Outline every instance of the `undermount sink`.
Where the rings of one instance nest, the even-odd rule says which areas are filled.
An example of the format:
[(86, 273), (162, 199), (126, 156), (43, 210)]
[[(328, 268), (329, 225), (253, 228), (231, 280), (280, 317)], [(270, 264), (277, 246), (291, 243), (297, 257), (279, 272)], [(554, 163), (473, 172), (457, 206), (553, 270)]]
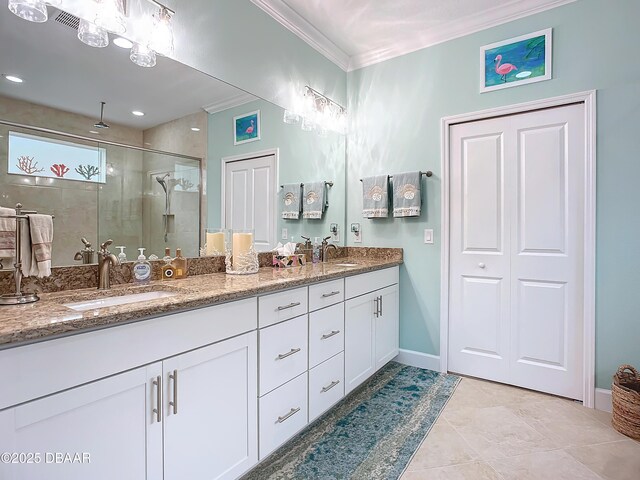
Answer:
[(347, 267), (354, 267), (358, 265), (355, 263), (337, 263), (336, 266)]
[(178, 293), (165, 291), (152, 291), (148, 292), (117, 296), (84, 301), (62, 304), (65, 306), (76, 311), (83, 311), (101, 308), (128, 304), (148, 301), (176, 296)]

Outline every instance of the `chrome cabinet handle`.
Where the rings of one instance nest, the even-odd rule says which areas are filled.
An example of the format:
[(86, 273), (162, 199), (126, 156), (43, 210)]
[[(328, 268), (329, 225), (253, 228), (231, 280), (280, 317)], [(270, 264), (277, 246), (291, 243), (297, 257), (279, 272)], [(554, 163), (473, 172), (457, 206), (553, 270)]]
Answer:
[(162, 418), (162, 376), (157, 376), (153, 383), (156, 387), (157, 407), (151, 411), (156, 415), (156, 421), (161, 424)]
[(376, 318), (379, 317), (379, 297), (374, 298), (375, 308), (374, 314)]
[(332, 381), (328, 386), (324, 387), (321, 389), (321, 393), (325, 393), (333, 388), (339, 384), (341, 382), (338, 380), (334, 381)]
[(322, 297), (325, 298), (340, 294), (340, 291), (333, 291), (329, 293), (322, 294)]
[(379, 305), (380, 311), (380, 316), (383, 316), (383, 297), (384, 296), (380, 295)]
[(276, 358), (276, 360), (280, 360), (288, 357), (297, 353), (301, 351), (301, 348), (293, 348), (288, 352), (283, 354), (279, 354)]
[(478, 265), (479, 268), (484, 269), (486, 267), (485, 263), (481, 262)]
[(279, 311), (295, 307), (300, 305), (302, 303), (298, 302), (293, 302), (295, 303), (290, 303), (289, 305), (283, 306), (279, 306), (277, 307), (277, 311)]
[(169, 374), (169, 378), (173, 383), (173, 399), (169, 401), (169, 405), (173, 408), (173, 413), (174, 415), (178, 413), (178, 371), (174, 369), (173, 373)]
[(340, 333), (340, 330), (332, 330), (330, 333), (322, 335), (321, 340), (324, 340), (332, 337)]
[(292, 408), (287, 414), (283, 416), (279, 416), (277, 420), (277, 423), (282, 423), (300, 411), (300, 407), (296, 407), (298, 408)]

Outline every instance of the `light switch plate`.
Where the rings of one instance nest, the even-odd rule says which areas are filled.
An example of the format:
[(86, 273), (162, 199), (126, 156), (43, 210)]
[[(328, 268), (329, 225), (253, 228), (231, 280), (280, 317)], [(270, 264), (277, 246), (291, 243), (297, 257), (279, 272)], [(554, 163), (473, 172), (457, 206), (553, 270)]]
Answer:
[(424, 232), (424, 243), (427, 244), (432, 244), (434, 243), (433, 234), (433, 229), (425, 229)]
[(338, 224), (334, 223), (332, 223), (331, 225), (330, 223), (331, 242), (335, 243), (340, 241), (339, 229)]
[(284, 240), (288, 240), (288, 229), (286, 228), (282, 228), (281, 234), (281, 238)]
[(352, 223), (351, 226), (351, 231), (353, 235), (354, 240), (354, 243), (362, 243), (362, 236), (361, 227), (359, 223)]

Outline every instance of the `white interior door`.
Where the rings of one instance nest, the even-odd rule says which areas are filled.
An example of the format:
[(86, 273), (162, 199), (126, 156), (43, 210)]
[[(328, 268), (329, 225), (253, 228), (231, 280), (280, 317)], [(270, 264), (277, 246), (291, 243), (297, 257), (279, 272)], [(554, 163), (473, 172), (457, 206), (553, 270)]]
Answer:
[(260, 251), (269, 251), (277, 244), (275, 206), (277, 198), (277, 183), (276, 160), (275, 154), (262, 156), (228, 162), (224, 162), (224, 188), (225, 196), (224, 200), (225, 208), (223, 222), (224, 228), (245, 229), (253, 229), (256, 249)]
[(583, 280), (585, 188), (584, 106), (579, 104), (451, 126), (450, 137), (451, 205), (450, 218), (449, 370), (582, 400), (583, 358)]

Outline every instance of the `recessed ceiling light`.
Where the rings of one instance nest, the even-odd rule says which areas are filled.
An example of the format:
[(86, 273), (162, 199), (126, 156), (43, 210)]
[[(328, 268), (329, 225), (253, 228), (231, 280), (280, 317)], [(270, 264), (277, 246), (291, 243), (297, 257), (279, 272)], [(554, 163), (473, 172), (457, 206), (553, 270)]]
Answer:
[(145, 115), (144, 112), (136, 110), (135, 110), (131, 112), (133, 115), (138, 116), (143, 116)]
[(95, 134), (99, 134), (99, 132), (94, 130), (90, 130), (89, 133)]
[(195, 127), (191, 127), (191, 130), (195, 132), (201, 131), (200, 130), (200, 128)]
[(14, 75), (3, 74), (2, 76), (7, 80), (14, 83), (22, 83), (23, 81), (21, 78)]
[(112, 43), (119, 47), (124, 49), (128, 49), (132, 48), (133, 44), (132, 42), (122, 37), (118, 37), (114, 39)]

